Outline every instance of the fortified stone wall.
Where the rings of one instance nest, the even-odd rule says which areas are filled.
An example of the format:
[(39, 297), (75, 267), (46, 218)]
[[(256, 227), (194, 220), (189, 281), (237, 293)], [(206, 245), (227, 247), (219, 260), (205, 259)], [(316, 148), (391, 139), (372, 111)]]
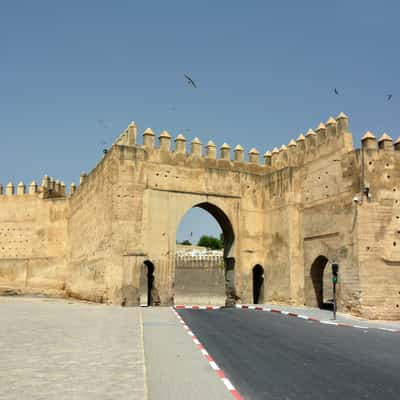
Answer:
[(72, 186), (69, 196), (65, 197), (65, 185), (44, 179), (40, 190), (25, 195), (20, 185), (16, 196), (0, 196), (2, 229), (10, 229), (0, 240), (3, 249), (0, 278), (19, 287), (56, 287), (74, 297), (127, 305), (139, 304), (145, 282), (143, 262), (154, 267), (146, 294), (164, 305), (174, 303), (184, 285), (196, 298), (196, 283), (207, 278), (191, 279), (176, 266), (176, 234), (181, 218), (193, 207), (203, 208), (216, 218), (224, 234), (224, 271), (214, 282), (224, 278), (226, 283), (211, 290), (222, 298), (221, 287), (228, 303), (253, 301), (253, 267), (262, 266), (264, 280), (261, 300), (320, 306), (327, 297), (327, 271), (333, 258), (340, 263), (339, 309), (374, 317), (400, 319), (399, 300), (400, 230), (399, 181), (399, 143), (384, 135), (378, 143), (371, 133), (364, 136), (362, 150), (354, 150), (346, 116), (342, 112), (336, 119), (332, 119), (278, 149), (265, 153), (263, 163), (257, 150), (251, 148), (246, 161), (243, 147), (239, 145), (232, 150), (226, 142), (218, 149), (211, 140), (204, 147), (198, 138), (191, 141), (189, 150), (183, 134), (176, 136), (172, 150), (169, 132), (161, 132), (156, 147), (154, 131), (145, 129), (142, 146), (137, 143), (137, 127), (131, 123), (92, 171), (82, 175), (79, 187)]
[(363, 144), (361, 158), (364, 168), (361, 177), (363, 181), (362, 190), (358, 195), (358, 253), (362, 301), (361, 313), (371, 318), (400, 319), (400, 162), (400, 139), (396, 140), (394, 144), (390, 136), (383, 134), (378, 141), (370, 131), (362, 139)]
[(68, 206), (65, 194), (65, 185), (45, 177), (40, 188), (33, 181), (29, 186), (28, 191), (21, 181), (16, 188), (10, 181), (4, 192), (0, 184), (0, 292), (39, 293), (43, 292), (59, 295), (63, 294), (67, 271), (66, 250), (68, 239), (67, 232)]
[[(359, 188), (357, 159), (356, 154), (353, 150), (352, 137), (349, 131), (347, 117), (342, 113), (335, 119), (329, 118), (326, 124), (320, 123), (315, 131), (310, 129), (305, 136), (301, 133), (296, 141), (291, 140), (287, 147), (275, 148), (272, 153), (266, 152), (266, 164), (272, 168), (272, 173), (266, 175), (268, 182), (264, 185), (267, 190), (266, 199), (268, 203), (266, 207), (267, 226), (266, 232), (270, 239), (267, 245), (265, 294), (267, 301), (277, 301), (318, 306), (315, 284), (311, 275), (312, 265), (318, 257), (323, 256), (330, 260), (334, 258), (343, 263), (342, 273), (343, 279), (341, 299), (346, 299), (338, 305), (343, 309), (351, 304), (354, 290), (356, 294), (356, 307), (358, 296), (358, 280), (354, 273), (357, 269), (357, 263), (352, 260), (352, 228), (351, 221), (353, 192)], [(320, 284), (322, 290), (324, 270), (322, 265), (321, 271)], [(330, 293), (325, 283), (325, 292)], [(275, 168), (279, 174), (274, 173)]]
[[(186, 139), (180, 134), (175, 140), (175, 149), (171, 152), (171, 136), (165, 131), (159, 135), (159, 146), (155, 148), (155, 135), (151, 129), (144, 131), (143, 146), (129, 146), (124, 143), (124, 133), (118, 141), (114, 151), (119, 152), (120, 167), (141, 171), (139, 193), (143, 189), (146, 200), (143, 204), (141, 249), (153, 262), (158, 273), (155, 278), (162, 300), (167, 302), (173, 300), (175, 239), (176, 230), (182, 216), (193, 206), (212, 203), (225, 212), (234, 223), (235, 239), (228, 250), (235, 263), (236, 291), (243, 301), (250, 301), (252, 290), (252, 267), (257, 264), (266, 266), (266, 299), (273, 300), (300, 303), (305, 301), (305, 282), (309, 277), (309, 270), (304, 268), (303, 239), (302, 227), (305, 207), (304, 202), (311, 210), (321, 198), (336, 196), (341, 192), (350, 193), (353, 184), (352, 175), (347, 179), (348, 167), (342, 157), (353, 150), (346, 116), (342, 113), (336, 120), (328, 119), (326, 127), (321, 123), (315, 133), (311, 129), (305, 137), (300, 135), (298, 140), (264, 155), (264, 164), (259, 164), (259, 152), (252, 148), (248, 155), (248, 161), (244, 161), (244, 149), (239, 145), (235, 147), (233, 161), (231, 157), (230, 146), (226, 144), (221, 145), (219, 158), (214, 142), (208, 142), (203, 156), (201, 142), (197, 138), (191, 143), (190, 152), (186, 152)], [(323, 182), (330, 185), (329, 179), (333, 180), (331, 189), (321, 192), (317, 184), (303, 184), (309, 170), (323, 168), (323, 163), (333, 163), (333, 174), (344, 175), (346, 187), (343, 191), (343, 178), (336, 182), (334, 177), (324, 177)], [(343, 221), (332, 212), (328, 218), (319, 218), (320, 211), (317, 206), (313, 229), (323, 236), (326, 232), (326, 223), (334, 221), (342, 228)], [(337, 249), (345, 246), (341, 237), (333, 248)], [(132, 183), (127, 175), (125, 185)], [(131, 243), (136, 235), (131, 232)], [(126, 210), (132, 209), (127, 202)], [(350, 227), (343, 228), (346, 234)], [(337, 210), (343, 211), (340, 205)]]
[(341, 155), (337, 154), (325, 157), (310, 165), (303, 171), (305, 179), (303, 225), (304, 273), (306, 305), (318, 306), (318, 297), (315, 292), (316, 288), (313, 279), (313, 269), (318, 267), (314, 264), (318, 257), (325, 257), (328, 261), (337, 260), (340, 265), (339, 308), (345, 311), (358, 312), (360, 297), (360, 285), (358, 273), (357, 246), (355, 223), (355, 205), (353, 201), (353, 197), (360, 187), (359, 175), (352, 172), (359, 170), (358, 153), (353, 151)]
[[(249, 293), (252, 286), (252, 269), (257, 263), (265, 267), (264, 297), (266, 301), (273, 301), (295, 303), (297, 299), (302, 303), (304, 299), (304, 295), (301, 290), (303, 283), (292, 279), (292, 271), (302, 267), (302, 259), (298, 264), (295, 259), (297, 252), (301, 250), (297, 242), (299, 231), (295, 193), (295, 182), (298, 178), (294, 166), (276, 171), (265, 177), (265, 202), (263, 224), (260, 228), (263, 232), (265, 239), (259, 251), (263, 256), (259, 261), (254, 260), (248, 267), (248, 277)], [(297, 298), (300, 290), (300, 299)]]
[(112, 228), (112, 179), (107, 161), (104, 157), (89, 175), (81, 174), (80, 184), (69, 199), (70, 213), (68, 224), (69, 245), (68, 250), (68, 275), (66, 281), (66, 291), (68, 295), (93, 301), (100, 302), (108, 301), (108, 288), (112, 286), (111, 278), (113, 275), (111, 270)]
[[(239, 173), (228, 168), (204, 168), (204, 158), (193, 154), (189, 155), (168, 151), (165, 147), (136, 148), (132, 149), (119, 145), (114, 148), (120, 154), (116, 157), (121, 161), (119, 167), (126, 185), (130, 185), (137, 189), (137, 197), (141, 205), (137, 210), (143, 214), (138, 214), (134, 220), (127, 220), (128, 215), (132, 219), (131, 211), (126, 214), (122, 224), (119, 254), (126, 254), (127, 266), (135, 264), (137, 257), (134, 252), (144, 253), (155, 266), (155, 284), (159, 291), (162, 303), (167, 304), (173, 300), (176, 242), (176, 233), (180, 220), (187, 211), (194, 206), (206, 207), (219, 221), (223, 229), (228, 230), (231, 223), (234, 227), (233, 232), (238, 232), (238, 210), (241, 186)], [(241, 238), (239, 233), (225, 250), (225, 257), (235, 259)], [(129, 200), (123, 197), (122, 202), (128, 211), (132, 209)], [(122, 237), (130, 237), (129, 244), (131, 251), (126, 250), (128, 244)], [(137, 224), (140, 228), (135, 231), (133, 227)], [(230, 232), (226, 232), (225, 237), (229, 238)], [(134, 248), (136, 242), (140, 246)]]
[(175, 304), (202, 304), (217, 305), (224, 304), (225, 300), (225, 285), (224, 262), (222, 255), (201, 255), (195, 256), (181, 255), (177, 255), (175, 265), (174, 300)]

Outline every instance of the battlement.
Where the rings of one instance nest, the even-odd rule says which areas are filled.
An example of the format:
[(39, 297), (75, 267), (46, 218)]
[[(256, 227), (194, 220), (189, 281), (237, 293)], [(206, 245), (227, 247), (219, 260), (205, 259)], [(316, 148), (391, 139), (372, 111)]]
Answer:
[[(41, 198), (65, 198), (67, 195), (65, 182), (58, 180), (56, 180), (46, 175), (43, 177), (40, 185), (38, 185), (36, 181), (32, 181), (29, 185), (25, 185), (24, 181), (20, 181), (16, 186), (13, 182), (9, 182), (4, 186), (0, 183), (0, 196), (22, 196), (26, 195), (31, 196), (37, 196)], [(70, 187), (70, 193), (73, 193), (75, 191), (76, 187), (73, 182)]]
[[(262, 175), (281, 170), (288, 167), (299, 167), (322, 157), (336, 153), (346, 153), (354, 150), (352, 136), (349, 130), (349, 118), (342, 112), (335, 118), (329, 117), (325, 123), (319, 123), (315, 129), (309, 129), (305, 134), (300, 133), (296, 139), (291, 139), (287, 145), (283, 144), (280, 148), (276, 147), (271, 151), (266, 150), (261, 160), (259, 151), (254, 147), (250, 149), (245, 158), (245, 149), (239, 144), (232, 149), (229, 144), (223, 143), (219, 148), (211, 139), (204, 145), (198, 137), (194, 138), (189, 145), (184, 135), (180, 132), (173, 141), (169, 132), (165, 130), (159, 134), (157, 146), (155, 132), (150, 128), (144, 129), (142, 144), (138, 144), (138, 128), (133, 120), (113, 143), (112, 147), (127, 147), (136, 149), (134, 157), (141, 159), (163, 164), (174, 164), (198, 167), (213, 167), (253, 173)], [(65, 183), (44, 176), (40, 187), (33, 181), (27, 188), (22, 181), (16, 187), (10, 182), (4, 189), (0, 184), (0, 194), (10, 195), (39, 194), (42, 198), (67, 197)], [(378, 140), (371, 132), (367, 132), (361, 140), (362, 149), (366, 149), (370, 152), (387, 152), (400, 150), (400, 137), (394, 142), (388, 134), (383, 134)], [(84, 172), (80, 175), (79, 186), (86, 181), (89, 175)], [(69, 191), (70, 196), (76, 192), (77, 186), (72, 182)], [(104, 157), (100, 160), (99, 165), (107, 155), (106, 151)]]
[(400, 151), (400, 137), (398, 137), (393, 143), (393, 139), (387, 133), (383, 133), (378, 140), (373, 133), (368, 130), (364, 135), (361, 140), (362, 144), (362, 150), (366, 150), (370, 153), (376, 152), (379, 153), (389, 153), (393, 151)]
[[(146, 160), (162, 163), (168, 163), (208, 167), (209, 166), (237, 169), (263, 174), (289, 167), (294, 167), (302, 165), (329, 154), (337, 152), (345, 153), (353, 150), (352, 135), (349, 130), (349, 118), (342, 112), (335, 118), (329, 117), (326, 123), (319, 123), (315, 130), (309, 129), (305, 135), (301, 133), (296, 140), (291, 139), (287, 145), (282, 145), (279, 149), (275, 147), (272, 151), (266, 150), (261, 161), (259, 151), (255, 148), (250, 149), (247, 154), (247, 159), (245, 159), (245, 149), (239, 144), (233, 148), (233, 155), (230, 144), (224, 143), (217, 150), (217, 145), (210, 139), (205, 146), (197, 136), (190, 144), (189, 150), (185, 136), (180, 132), (174, 140), (174, 145), (172, 150), (171, 135), (166, 130), (162, 131), (158, 137), (158, 146), (156, 146), (156, 135), (150, 127), (143, 132), (143, 145), (137, 144), (138, 132), (135, 122), (131, 122), (114, 143), (114, 145), (135, 147), (142, 150)], [(397, 146), (400, 148), (400, 141)]]

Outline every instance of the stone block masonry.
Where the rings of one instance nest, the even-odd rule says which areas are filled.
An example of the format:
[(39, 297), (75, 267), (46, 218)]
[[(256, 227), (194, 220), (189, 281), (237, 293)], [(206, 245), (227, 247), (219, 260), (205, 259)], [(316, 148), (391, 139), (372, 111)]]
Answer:
[[(327, 306), (331, 293), (328, 270), (333, 259), (339, 261), (338, 310), (374, 318), (400, 320), (400, 174), (400, 140), (393, 141), (387, 133), (378, 139), (369, 131), (362, 137), (361, 149), (354, 149), (347, 115), (341, 113), (278, 148), (265, 152), (261, 162), (259, 150), (252, 148), (247, 154), (240, 144), (233, 148), (225, 142), (218, 148), (212, 140), (205, 144), (197, 137), (189, 145), (180, 133), (173, 142), (167, 130), (160, 133), (156, 145), (156, 135), (150, 127), (144, 131), (142, 144), (138, 144), (138, 130), (135, 122), (130, 124), (90, 173), (81, 173), (79, 185), (71, 184), (68, 194), (64, 183), (45, 176), (39, 186), (33, 181), (29, 186), (10, 183), (0, 189), (0, 289), (64, 295), (97, 302), (133, 305), (154, 301), (162, 305), (172, 305), (183, 292), (187, 303), (198, 303), (200, 299), (234, 305), (237, 300), (246, 303), (278, 301), (294, 305)], [(196, 268), (180, 268), (176, 262), (176, 231), (185, 213), (193, 207), (199, 207), (210, 213), (222, 227), (225, 246), (220, 269), (200, 265)]]

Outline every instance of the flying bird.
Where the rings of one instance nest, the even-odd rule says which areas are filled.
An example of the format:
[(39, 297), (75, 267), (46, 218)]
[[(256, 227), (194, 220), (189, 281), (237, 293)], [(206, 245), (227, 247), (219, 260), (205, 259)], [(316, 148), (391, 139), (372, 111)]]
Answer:
[(338, 88), (334, 88), (334, 91), (337, 96), (339, 93), (337, 89)]
[(388, 94), (387, 97), (387, 101), (390, 101), (392, 97), (392, 94)]
[(190, 86), (191, 84), (194, 88), (198, 88), (197, 87), (195, 83), (192, 79), (192, 78), (185, 74), (184, 75), (187, 80), (187, 82)]
[(108, 143), (106, 141), (102, 141), (101, 143), (103, 146), (103, 150), (102, 150), (104, 154), (107, 154), (108, 151), (107, 146), (108, 148)]

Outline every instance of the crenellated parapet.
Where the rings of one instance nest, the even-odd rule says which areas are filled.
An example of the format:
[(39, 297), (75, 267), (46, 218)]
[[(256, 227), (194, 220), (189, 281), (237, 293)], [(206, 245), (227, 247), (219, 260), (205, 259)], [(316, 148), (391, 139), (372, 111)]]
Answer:
[(384, 132), (378, 139), (372, 132), (367, 131), (361, 139), (362, 147), (361, 159), (362, 165), (362, 189), (368, 201), (380, 200), (385, 201), (389, 201), (396, 200), (396, 205), (399, 200), (398, 195), (400, 188), (398, 185), (398, 171), (400, 167), (400, 137), (393, 142), (392, 137)]
[(9, 181), (5, 187), (5, 190), (3, 190), (3, 185), (0, 185), (0, 195), (11, 196), (20, 196), (29, 194), (29, 195), (38, 193), (37, 192), (37, 186), (35, 181), (31, 182), (31, 184), (27, 187), (21, 180), (16, 186), (13, 182)]
[(287, 145), (282, 145), (280, 149), (276, 147), (271, 152), (267, 151), (264, 156), (265, 164), (271, 167), (272, 171), (288, 167), (301, 166), (307, 163), (336, 152), (345, 153), (353, 150), (352, 136), (349, 130), (348, 118), (344, 113), (340, 113), (335, 119), (331, 117), (324, 123), (320, 122), (315, 129), (308, 129), (305, 135), (301, 132), (296, 140), (291, 139)]
[(21, 180), (16, 186), (13, 182), (9, 181), (3, 190), (3, 185), (0, 184), (0, 196), (38, 196), (41, 198), (61, 198), (66, 197), (66, 186), (64, 182), (59, 180), (56, 180), (46, 175), (42, 178), (40, 186), (34, 181), (27, 185)]
[[(287, 145), (283, 144), (280, 148), (276, 147), (271, 151), (266, 151), (261, 162), (259, 151), (253, 147), (245, 156), (246, 150), (239, 144), (232, 149), (228, 143), (223, 143), (219, 148), (211, 139), (204, 147), (201, 140), (197, 137), (188, 144), (184, 135), (180, 133), (173, 139), (167, 130), (162, 131), (157, 138), (155, 133), (151, 128), (147, 128), (142, 134), (143, 138), (142, 145), (137, 144), (137, 129), (136, 124), (132, 122), (119, 137), (114, 144), (118, 146), (128, 146), (135, 147), (138, 153), (142, 152), (144, 160), (161, 163), (185, 165), (195, 167), (216, 167), (226, 169), (249, 171), (260, 174), (264, 174), (290, 167), (299, 167), (320, 158), (336, 153), (346, 153), (353, 150), (352, 136), (349, 130), (349, 119), (342, 111), (336, 118), (329, 117), (325, 123), (320, 122), (315, 129), (308, 129), (305, 134), (300, 134), (296, 140), (291, 139)], [(82, 184), (86, 177), (81, 177)], [(385, 143), (386, 148), (391, 147)]]
[(270, 151), (266, 151), (264, 154), (264, 164), (268, 170), (270, 170), (272, 165), (272, 153)]
[(64, 182), (53, 178), (48, 176), (49, 175), (44, 175), (42, 179), (41, 184), (39, 187), (33, 182), (31, 183), (30, 188), (30, 194), (34, 194), (38, 193), (40, 198), (59, 198), (66, 197), (66, 186)]
[(119, 136), (114, 143), (114, 144), (127, 146), (133, 146), (137, 144), (137, 127), (134, 121), (131, 121), (131, 122), (128, 126)]
[(361, 140), (362, 145), (362, 149), (370, 154), (389, 154), (394, 151), (400, 152), (400, 136), (394, 142), (391, 136), (386, 133), (382, 134), (378, 140), (375, 135), (371, 131), (367, 131), (364, 135)]
[(206, 158), (207, 158), (211, 160), (216, 160), (217, 158), (217, 148), (216, 144), (212, 141), (210, 140), (205, 147), (206, 149)]
[[(151, 128), (147, 128), (143, 133), (143, 138), (142, 145), (134, 145), (138, 152), (142, 151), (144, 160), (169, 164), (177, 164), (195, 167), (215, 167), (234, 170), (241, 169), (249, 171), (262, 173), (270, 169), (267, 165), (260, 163), (260, 158), (258, 150), (253, 148), (248, 152), (246, 160), (244, 148), (239, 144), (232, 151), (231, 146), (227, 143), (223, 143), (219, 148), (211, 139), (204, 146), (201, 140), (197, 136), (188, 144), (184, 135), (180, 132), (173, 141), (170, 134), (166, 129), (160, 133), (158, 137), (158, 143), (156, 143), (156, 134)], [(118, 137), (114, 144), (118, 146), (127, 146), (128, 141), (129, 127)], [(81, 184), (85, 180), (81, 178)]]

